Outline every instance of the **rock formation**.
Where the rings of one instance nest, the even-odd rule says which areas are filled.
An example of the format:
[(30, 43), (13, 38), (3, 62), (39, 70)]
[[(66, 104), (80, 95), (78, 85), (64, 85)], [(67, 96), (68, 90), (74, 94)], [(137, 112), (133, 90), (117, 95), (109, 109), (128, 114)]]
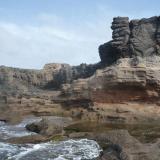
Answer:
[(48, 90), (55, 89), (59, 89), (60, 85), (66, 83), (70, 83), (75, 79), (82, 78), (86, 78), (90, 76), (94, 73), (97, 68), (100, 68), (100, 65), (98, 63), (93, 65), (90, 65), (82, 64), (78, 66), (73, 66), (73, 67), (67, 64), (58, 64), (52, 63), (54, 64), (46, 64), (42, 70), (31, 70), (14, 68), (2, 66), (0, 66), (0, 85), (1, 91), (3, 90), (6, 92), (10, 90), (11, 90), (16, 92), (20, 90), (21, 92), (30, 90), (34, 91), (36, 89), (50, 89)]
[[(77, 107), (81, 107), (86, 110), (87, 109), (94, 108), (94, 103), (98, 103), (97, 106), (101, 103), (107, 104), (112, 103), (116, 104), (123, 103), (145, 103), (141, 106), (146, 106), (146, 103), (153, 103), (159, 106), (160, 82), (160, 59), (159, 55), (160, 45), (160, 17), (152, 17), (147, 19), (135, 20), (130, 20), (126, 17), (115, 17), (111, 27), (113, 29), (112, 40), (104, 44), (99, 47), (99, 52), (101, 60), (99, 63), (90, 65), (84, 64), (77, 66), (71, 66), (67, 64), (46, 64), (42, 70), (31, 70), (14, 68), (2, 66), (0, 68), (0, 105), (3, 109), (1, 114), (3, 119), (4, 111), (10, 115), (7, 111), (7, 107), (17, 112), (24, 111), (19, 108), (24, 108), (26, 114), (32, 113), (40, 115), (55, 114), (55, 110), (52, 106), (59, 106), (60, 110), (58, 112), (62, 111), (62, 107), (66, 108), (66, 106)], [(73, 113), (73, 109), (69, 114), (67, 110), (64, 114), (76, 115), (87, 118), (87, 114), (89, 119), (94, 119), (90, 113), (88, 114), (84, 111), (77, 114)], [(133, 119), (133, 115), (129, 118), (130, 114), (122, 116), (122, 120), (135, 122), (138, 119)], [(159, 112), (158, 108), (155, 108), (156, 112), (154, 118), (160, 118), (157, 114)], [(103, 121), (107, 117), (113, 117), (112, 114), (108, 115), (103, 114)], [(139, 117), (144, 117), (143, 111)], [(146, 114), (150, 118), (152, 114)], [(48, 106), (45, 109), (44, 106)]]
[[(70, 84), (64, 84), (62, 87), (62, 97), (67, 97), (67, 101), (71, 101), (77, 103), (78, 100), (82, 102), (86, 101), (88, 103), (88, 107), (94, 103), (98, 106), (99, 103), (108, 104), (119, 104), (123, 103), (127, 104), (132, 108), (130, 103), (142, 104), (139, 108), (147, 106), (147, 103), (151, 103), (159, 106), (160, 90), (160, 59), (158, 50), (159, 44), (157, 40), (159, 25), (159, 17), (153, 17), (148, 19), (136, 20), (129, 21), (127, 17), (118, 17), (114, 19), (112, 24), (113, 34), (113, 40), (100, 46), (99, 49), (101, 60), (100, 64), (104, 67), (97, 70), (91, 77), (85, 79), (81, 79), (75, 80)], [(154, 117), (160, 118), (158, 114), (159, 112), (159, 108), (155, 107), (156, 112), (153, 116), (149, 111), (146, 115), (140, 111), (137, 112), (142, 115), (137, 116), (132, 111), (132, 115), (128, 114), (115, 114), (104, 116), (104, 115), (100, 118), (107, 120), (111, 119), (117, 120), (125, 122), (131, 122), (135, 123), (138, 119), (143, 121), (144, 116), (150, 117), (154, 121)], [(122, 108), (122, 112), (126, 112)]]
[(160, 54), (159, 50), (160, 46), (159, 41), (160, 17), (153, 17), (146, 19), (137, 20), (133, 20), (129, 21), (128, 17), (117, 17), (113, 19), (112, 27), (113, 31), (112, 36), (113, 40), (100, 46), (99, 49), (101, 60), (101, 61), (107, 65), (109, 65), (114, 62), (118, 59), (120, 58), (135, 57), (139, 56), (142, 57), (146, 57)]
[[(159, 82), (160, 78), (159, 71), (159, 64), (160, 60), (159, 56), (160, 52), (160, 17), (152, 17), (147, 19), (135, 20), (129, 21), (129, 17), (117, 17), (113, 19), (111, 28), (113, 29), (112, 40), (100, 46), (99, 51), (101, 62), (89, 65), (85, 64), (82, 64), (78, 66), (71, 66), (67, 64), (46, 64), (42, 70), (31, 70), (14, 68), (1, 66), (0, 69), (0, 102), (4, 104), (15, 101), (19, 101), (27, 96), (32, 97), (44, 97), (44, 92), (47, 99), (54, 100), (52, 99), (64, 100), (66, 97), (77, 102), (78, 103), (79, 99), (89, 103), (94, 101), (99, 102), (118, 102), (138, 100), (144, 101), (153, 99), (158, 101), (159, 95)], [(59, 91), (61, 96), (55, 98), (55, 91)], [(11, 101), (9, 98), (14, 97)]]
[(117, 130), (113, 131), (111, 131), (106, 134), (102, 134), (97, 136), (97, 139), (99, 139), (99, 141), (106, 142), (108, 143), (108, 147), (107, 148), (103, 153), (100, 159), (101, 160), (143, 160), (141, 159), (148, 160), (158, 160), (159, 158), (160, 153), (159, 146), (160, 142), (158, 139), (156, 143), (150, 144), (143, 144), (138, 141), (138, 140), (131, 136), (130, 136), (128, 132), (124, 130), (115, 131)]
[(55, 134), (62, 134), (63, 128), (68, 125), (72, 122), (72, 119), (71, 118), (57, 117), (47, 117), (43, 118), (40, 122), (35, 122), (27, 125), (26, 128), (31, 131), (34, 132), (44, 135), (51, 136)]
[[(82, 64), (78, 66), (71, 66), (68, 64), (46, 64), (42, 70), (31, 70), (14, 68), (2, 66), (0, 68), (0, 119), (5, 121), (14, 123), (25, 116), (29, 115), (44, 116), (51, 116), (72, 117), (73, 121), (76, 120), (84, 122), (88, 121), (105, 122), (113, 124), (146, 124), (158, 126), (160, 119), (160, 32), (160, 17), (152, 17), (147, 19), (135, 20), (130, 20), (126, 17), (115, 17), (111, 27), (113, 29), (112, 40), (99, 46), (99, 53), (101, 61), (95, 64)], [(104, 154), (101, 158), (102, 160), (111, 159), (137, 160), (141, 159), (154, 160), (158, 160), (159, 156), (157, 151), (160, 142), (158, 141), (152, 145), (142, 144), (126, 132), (120, 131), (120, 138), (116, 139), (119, 135), (111, 136), (105, 135), (105, 140), (108, 138), (113, 145), (109, 143), (109, 147), (105, 150)], [(48, 119), (36, 124), (31, 124), (26, 127), (29, 129), (38, 132), (43, 135), (62, 134), (62, 130), (65, 125), (55, 123), (54, 119)], [(110, 156), (110, 150), (112, 153)], [(139, 151), (136, 150), (138, 147)]]
[[(119, 59), (124, 58), (138, 58), (135, 63), (139, 63), (140, 58), (136, 57), (146, 58), (147, 57), (159, 56), (160, 52), (160, 17), (152, 17), (147, 19), (135, 20), (131, 20), (130, 22), (128, 17), (117, 17), (113, 19), (111, 28), (114, 30), (112, 34), (113, 40), (110, 41), (104, 44), (99, 47), (99, 51), (101, 62), (92, 65), (82, 64), (78, 66), (71, 66), (67, 64), (46, 64), (42, 70), (31, 70), (14, 68), (2, 66), (0, 68), (0, 85), (1, 91), (7, 92), (7, 90), (18, 91), (18, 90), (25, 91), (33, 92), (37, 89), (60, 89), (61, 84), (72, 83), (74, 80), (87, 78), (93, 75), (97, 69), (101, 69), (116, 62)], [(155, 59), (154, 57), (151, 63), (154, 63)]]

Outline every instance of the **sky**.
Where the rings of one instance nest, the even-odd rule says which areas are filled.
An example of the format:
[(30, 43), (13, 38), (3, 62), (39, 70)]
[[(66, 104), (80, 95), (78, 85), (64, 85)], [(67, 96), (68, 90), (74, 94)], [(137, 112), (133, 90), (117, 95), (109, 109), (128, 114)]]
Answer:
[(160, 0), (94, 0), (0, 0), (0, 65), (23, 68), (30, 68), (41, 69), (47, 63), (68, 63), (72, 65), (77, 65), (83, 63), (95, 63), (99, 61), (98, 46), (110, 40), (112, 32), (110, 28), (113, 17), (120, 16), (126, 16), (132, 19), (147, 18), (153, 16), (160, 16)]

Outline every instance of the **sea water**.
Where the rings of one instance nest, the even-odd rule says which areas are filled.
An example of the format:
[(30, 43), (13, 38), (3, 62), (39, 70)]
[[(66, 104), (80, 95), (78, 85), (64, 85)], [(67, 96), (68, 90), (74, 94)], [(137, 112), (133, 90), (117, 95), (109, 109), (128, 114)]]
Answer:
[(28, 135), (35, 134), (35, 133), (30, 132), (25, 129), (25, 125), (32, 122), (38, 121), (42, 120), (39, 118), (30, 118), (22, 121), (20, 124), (16, 125), (10, 125), (3, 122), (0, 122), (0, 160), (93, 160), (97, 158), (100, 155), (101, 149), (97, 143), (97, 142), (92, 140), (86, 139), (82, 139), (74, 140), (72, 139), (64, 141), (56, 142), (51, 141), (46, 143), (34, 144), (10, 144), (5, 142), (6, 139), (16, 137), (20, 137)]

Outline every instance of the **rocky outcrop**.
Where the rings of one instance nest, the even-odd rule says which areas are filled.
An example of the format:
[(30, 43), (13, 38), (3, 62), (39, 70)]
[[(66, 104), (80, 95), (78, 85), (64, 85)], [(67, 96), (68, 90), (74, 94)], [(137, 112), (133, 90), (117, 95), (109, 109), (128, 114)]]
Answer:
[[(160, 87), (160, 57), (154, 56), (155, 57), (141, 58), (123, 58), (118, 60), (116, 64), (107, 67), (103, 69), (97, 70), (95, 74), (91, 77), (86, 79), (82, 79), (76, 80), (71, 84), (63, 85), (61, 96), (66, 98), (67, 104), (69, 101), (76, 102), (71, 104), (74, 106), (77, 106), (77, 101), (82, 102), (86, 102), (85, 108), (88, 108), (88, 111), (91, 107), (97, 114), (97, 118), (101, 121), (111, 122), (132, 123), (149, 123), (149, 119), (152, 119), (152, 122), (158, 122), (160, 119), (159, 115), (160, 111), (159, 107)], [(94, 117), (90, 116), (91, 120)], [(153, 111), (154, 113), (149, 112)], [(98, 110), (95, 108), (99, 108)]]
[(133, 19), (130, 23), (131, 30), (130, 45), (131, 51), (133, 55), (140, 56), (145, 57), (143, 56), (159, 55), (160, 53), (158, 52), (157, 51), (157, 47), (159, 46), (157, 42), (157, 34), (158, 36), (157, 30), (159, 27), (159, 17), (151, 17), (153, 18), (138, 20), (140, 21), (134, 20)]
[(107, 146), (107, 149), (103, 151), (103, 153), (100, 159), (101, 160), (142, 160), (142, 159), (147, 160), (159, 160), (160, 153), (159, 146), (160, 142), (158, 139), (156, 143), (150, 144), (143, 144), (138, 141), (138, 140), (131, 136), (130, 136), (128, 132), (124, 130), (111, 131), (106, 134), (101, 134), (94, 138), (98, 141), (101, 142), (106, 142)]
[(113, 103), (129, 101), (152, 101), (159, 100), (160, 78), (160, 57), (157, 56), (143, 59), (131, 58), (123, 58), (118, 60), (116, 64), (97, 71), (93, 76), (87, 79), (80, 79), (75, 81), (71, 84), (65, 85), (63, 87), (62, 94), (66, 94), (69, 96), (78, 98), (87, 98), (97, 102)]
[(31, 70), (14, 68), (2, 66), (0, 68), (0, 85), (1, 93), (3, 90), (6, 94), (7, 92), (11, 93), (15, 93), (18, 92), (23, 93), (32, 92), (36, 92), (38, 89), (55, 90), (60, 88), (61, 84), (67, 83), (71, 83), (74, 79), (91, 77), (97, 68), (100, 68), (100, 64), (96, 64), (92, 65), (82, 64), (78, 66), (71, 66), (67, 64), (58, 64), (54, 63), (52, 64), (46, 64), (42, 70)]
[(125, 57), (129, 57), (129, 54), (128, 45), (130, 33), (129, 22), (129, 18), (127, 17), (116, 17), (118, 18), (114, 18), (112, 24), (111, 29), (112, 27), (113, 31), (112, 35), (113, 41), (111, 43), (112, 46), (116, 48), (118, 53), (117, 54), (121, 57), (116, 57), (118, 58)]
[(159, 33), (160, 21), (160, 17), (152, 17), (147, 19), (135, 20), (131, 20), (129, 23), (129, 19), (126, 17), (117, 17), (113, 19), (112, 27), (110, 27), (114, 30), (112, 34), (113, 40), (100, 46), (99, 51), (102, 63), (104, 63), (107, 65), (109, 65), (114, 62), (118, 59), (120, 58), (135, 57), (139, 56), (142, 57), (146, 57), (160, 54), (159, 49), (160, 48), (159, 41)]
[[(2, 66), (0, 68), (0, 83), (1, 91), (10, 92), (8, 91), (16, 92), (21, 91), (19, 92), (24, 92), (31, 91), (29, 92), (36, 90), (36, 88), (44, 88), (52, 81), (58, 81), (56, 80), (55, 80), (55, 76), (63, 66), (62, 64), (51, 64), (53, 65), (48, 64), (47, 66), (46, 64), (42, 70), (31, 70), (14, 68)], [(56, 83), (52, 85), (56, 87)]]

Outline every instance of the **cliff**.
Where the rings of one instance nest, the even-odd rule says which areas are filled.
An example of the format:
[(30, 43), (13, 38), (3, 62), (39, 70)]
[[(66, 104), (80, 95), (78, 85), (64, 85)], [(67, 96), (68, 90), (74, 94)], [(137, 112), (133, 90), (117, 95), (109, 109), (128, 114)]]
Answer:
[(5, 139), (6, 142), (13, 143), (38, 143), (42, 141), (55, 140), (70, 138), (85, 138), (94, 139), (100, 144), (103, 149), (103, 154), (97, 159), (102, 160), (122, 159), (120, 160), (159, 160), (160, 155), (159, 151), (160, 141), (160, 124), (159, 126), (160, 118), (160, 17), (153, 17), (145, 19), (129, 21), (129, 17), (117, 17), (113, 19), (111, 28), (113, 29), (112, 40), (99, 46), (99, 53), (101, 61), (95, 64), (82, 64), (78, 66), (71, 66), (68, 64), (59, 64), (55, 63), (47, 64), (40, 70), (32, 70), (15, 68), (0, 66), (0, 121), (13, 123), (17, 123), (26, 117), (31, 116), (37, 116), (43, 119), (39, 122), (34, 122), (25, 126), (29, 130), (38, 133), (37, 135), (26, 136), (22, 137), (14, 137), (9, 139)]
[[(160, 67), (159, 65), (160, 59), (159, 55), (160, 55), (159, 31), (160, 25), (160, 17), (152, 17), (147, 19), (135, 20), (131, 20), (130, 22), (128, 17), (117, 17), (113, 19), (111, 28), (114, 30), (112, 34), (113, 40), (112, 40), (99, 46), (99, 52), (101, 60), (101, 67), (96, 70), (95, 74), (87, 79), (83, 79), (75, 81), (69, 85), (64, 85), (64, 94), (66, 93), (71, 94), (74, 98), (75, 92), (83, 93), (80, 95), (86, 98), (86, 91), (88, 94), (88, 98), (94, 101), (107, 102), (119, 102), (140, 100), (141, 101), (153, 101), (158, 100), (159, 96), (159, 85), (160, 76), (159, 71)], [(78, 86), (82, 86), (81, 90)]]
[(82, 78), (86, 78), (92, 75), (99, 66), (98, 64), (92, 65), (80, 64), (82, 65), (76, 66), (71, 66), (68, 64), (59, 64), (53, 63), (51, 64), (46, 64), (42, 70), (31, 70), (15, 68), (0, 66), (0, 87), (5, 89), (3, 90), (7, 91), (11, 86), (11, 89), (25, 90), (29, 90), (30, 88), (45, 89), (59, 89), (60, 85), (63, 83), (70, 83), (75, 79)]

